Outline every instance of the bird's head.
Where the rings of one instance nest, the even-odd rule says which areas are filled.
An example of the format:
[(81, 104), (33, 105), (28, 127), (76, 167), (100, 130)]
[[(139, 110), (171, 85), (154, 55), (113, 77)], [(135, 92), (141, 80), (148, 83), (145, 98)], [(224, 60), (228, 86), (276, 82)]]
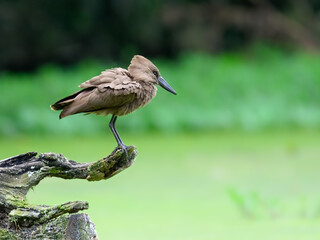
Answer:
[(174, 89), (161, 77), (160, 72), (158, 69), (151, 61), (144, 57), (140, 55), (135, 55), (132, 59), (130, 64), (128, 68), (128, 71), (135, 81), (142, 81), (159, 85), (168, 91), (176, 95), (176, 93)]

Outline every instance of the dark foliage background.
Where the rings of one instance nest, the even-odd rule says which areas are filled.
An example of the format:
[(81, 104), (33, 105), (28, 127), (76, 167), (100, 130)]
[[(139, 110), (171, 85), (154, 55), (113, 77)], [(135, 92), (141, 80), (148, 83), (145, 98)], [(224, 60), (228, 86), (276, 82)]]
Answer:
[(87, 0), (0, 0), (0, 69), (27, 70), (34, 69), (45, 62), (54, 62), (62, 64), (74, 63), (80, 60), (89, 58), (104, 59), (128, 60), (136, 52), (150, 57), (162, 55), (168, 57), (174, 57), (184, 51), (200, 50), (212, 53), (228, 50), (241, 49), (257, 41), (263, 41), (279, 45), (286, 48), (297, 47), (313, 51), (319, 47), (320, 25), (320, 2), (316, 0), (221, 0), (213, 1), (179, 0), (175, 1), (123, 0), (114, 0), (110, 1), (100, 0), (93, 1)]

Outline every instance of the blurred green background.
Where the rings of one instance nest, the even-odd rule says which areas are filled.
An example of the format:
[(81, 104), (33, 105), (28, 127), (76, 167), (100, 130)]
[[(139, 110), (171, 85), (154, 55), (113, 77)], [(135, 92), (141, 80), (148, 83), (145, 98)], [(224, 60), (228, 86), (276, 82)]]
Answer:
[(119, 66), (126, 68), (134, 54), (141, 54), (149, 58), (157, 65), (162, 75), (177, 92), (177, 97), (159, 88), (157, 96), (149, 105), (117, 120), (117, 128), (125, 143), (137, 145), (139, 155), (132, 167), (107, 181), (89, 182), (73, 180), (47, 179), (28, 194), (28, 199), (35, 204), (56, 204), (74, 200), (89, 200), (90, 208), (87, 212), (95, 224), (100, 239), (199, 239), (203, 240), (212, 239), (320, 239), (320, 205), (319, 177), (320, 160), (320, 54), (320, 1), (307, 1), (241, 0), (198, 1), (194, 0), (166, 1), (129, 0), (113, 1), (48, 1), (0, 1), (0, 111), (0, 159), (30, 151), (63, 153), (67, 158), (82, 162), (92, 162), (110, 154), (116, 143), (108, 127), (109, 117), (76, 115), (58, 121), (58, 113), (50, 110), (49, 105), (75, 91), (80, 83), (98, 74), (105, 69)]

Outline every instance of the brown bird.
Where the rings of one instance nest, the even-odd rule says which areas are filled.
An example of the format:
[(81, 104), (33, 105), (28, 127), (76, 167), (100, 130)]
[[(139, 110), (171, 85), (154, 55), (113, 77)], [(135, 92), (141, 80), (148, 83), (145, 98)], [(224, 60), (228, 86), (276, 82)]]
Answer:
[(114, 68), (105, 70), (99, 75), (83, 83), (79, 86), (82, 90), (62, 99), (50, 106), (52, 110), (61, 110), (60, 119), (78, 113), (84, 113), (88, 114), (93, 113), (101, 115), (105, 115), (112, 114), (109, 126), (120, 148), (126, 150), (126, 147), (123, 143), (115, 127), (115, 123), (118, 116), (126, 115), (147, 104), (156, 94), (157, 89), (154, 85), (159, 85), (168, 91), (176, 95), (176, 93), (164, 79), (162, 78), (158, 69), (151, 61), (144, 57), (136, 54), (132, 59), (130, 64), (128, 70), (121, 68)]

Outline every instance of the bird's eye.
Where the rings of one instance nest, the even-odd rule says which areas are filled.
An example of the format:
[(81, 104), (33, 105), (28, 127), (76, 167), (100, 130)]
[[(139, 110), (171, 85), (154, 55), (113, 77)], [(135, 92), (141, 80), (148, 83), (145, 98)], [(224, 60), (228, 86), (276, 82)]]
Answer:
[(157, 71), (153, 71), (153, 75), (154, 74), (157, 79), (158, 77), (158, 72)]

